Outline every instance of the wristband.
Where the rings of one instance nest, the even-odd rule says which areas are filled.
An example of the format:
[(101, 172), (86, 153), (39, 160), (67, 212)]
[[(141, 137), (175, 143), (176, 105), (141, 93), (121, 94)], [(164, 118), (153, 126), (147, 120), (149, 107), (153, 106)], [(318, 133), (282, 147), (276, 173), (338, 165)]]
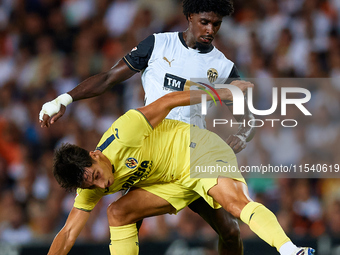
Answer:
[(42, 107), (42, 109), (39, 114), (39, 118), (42, 122), (43, 120), (43, 118), (44, 114), (45, 114), (51, 117), (52, 116), (60, 111), (60, 106), (61, 104), (65, 106), (65, 108), (68, 104), (72, 103), (73, 99), (69, 94), (65, 93), (53, 100), (44, 104)]
[(68, 105), (73, 102), (73, 98), (67, 93), (65, 93), (59, 96), (54, 100), (58, 101), (56, 102), (62, 104), (66, 107)]

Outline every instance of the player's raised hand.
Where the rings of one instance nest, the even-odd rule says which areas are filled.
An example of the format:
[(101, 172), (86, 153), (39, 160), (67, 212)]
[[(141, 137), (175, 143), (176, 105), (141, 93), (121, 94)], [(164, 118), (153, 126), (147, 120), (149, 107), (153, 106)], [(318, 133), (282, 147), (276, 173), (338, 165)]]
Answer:
[(240, 135), (230, 135), (226, 141), (226, 142), (233, 150), (235, 154), (241, 151), (245, 148), (246, 148), (246, 138), (244, 136)]
[(41, 123), (41, 127), (48, 127), (55, 122), (61, 117), (62, 117), (66, 110), (66, 106), (72, 102), (73, 100), (71, 96), (66, 93), (59, 96), (55, 99), (51, 101), (44, 104), (39, 114), (39, 122)]

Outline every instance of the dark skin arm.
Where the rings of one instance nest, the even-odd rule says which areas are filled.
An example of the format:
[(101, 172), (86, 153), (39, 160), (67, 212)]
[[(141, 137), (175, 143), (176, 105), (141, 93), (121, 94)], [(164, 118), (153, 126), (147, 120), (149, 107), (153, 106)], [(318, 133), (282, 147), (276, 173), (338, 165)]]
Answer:
[[(248, 121), (253, 120), (254, 120), (254, 116), (253, 116), (246, 103), (245, 108), (245, 114), (243, 115), (234, 115), (234, 119), (235, 118), (237, 122), (242, 122), (242, 124), (245, 120), (245, 125), (240, 125), (238, 130), (236, 134), (231, 135), (227, 138), (226, 143), (233, 149), (235, 153), (237, 153), (241, 151), (246, 147), (246, 143), (248, 142), (254, 137), (255, 133), (255, 128), (248, 125)], [(229, 110), (233, 113), (233, 105), (228, 105)]]
[[(102, 94), (109, 89), (133, 76), (136, 72), (131, 70), (125, 63), (122, 58), (113, 68), (106, 72), (100, 73), (89, 78), (85, 80), (72, 90), (67, 92), (73, 99), (75, 101), (98, 96)], [(46, 114), (43, 117), (43, 121), (40, 121), (42, 127), (48, 127), (62, 117), (66, 110), (65, 106), (61, 104), (59, 112), (55, 114), (52, 118)]]

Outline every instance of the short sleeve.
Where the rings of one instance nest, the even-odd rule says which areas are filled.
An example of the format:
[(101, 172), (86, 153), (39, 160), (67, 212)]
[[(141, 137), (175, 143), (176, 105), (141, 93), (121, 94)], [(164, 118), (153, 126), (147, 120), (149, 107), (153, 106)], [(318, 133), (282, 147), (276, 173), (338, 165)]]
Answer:
[(111, 128), (112, 128), (111, 132), (115, 133), (116, 140), (128, 147), (138, 147), (142, 146), (144, 139), (149, 136), (153, 129), (151, 125), (145, 117), (140, 111), (136, 110), (130, 110), (123, 115), (113, 124)]
[(231, 71), (226, 83), (229, 84), (233, 81), (236, 80), (240, 80), (240, 76), (238, 71), (235, 65), (234, 65)]
[(92, 211), (96, 204), (97, 204), (104, 194), (103, 192), (102, 192), (98, 189), (84, 189), (78, 188), (77, 190), (77, 194), (75, 199), (74, 206), (75, 208), (86, 211)]
[[(227, 80), (226, 79), (226, 84), (230, 84), (232, 81), (236, 80), (240, 80), (240, 76), (238, 71), (235, 65), (234, 65), (231, 71)], [(233, 105), (233, 102), (228, 100), (226, 100), (223, 102), (227, 105)]]
[(123, 59), (130, 69), (134, 71), (139, 72), (146, 68), (148, 66), (148, 62), (151, 56), (153, 49), (154, 49), (155, 39), (154, 35), (151, 35), (139, 43), (138, 46), (131, 50), (131, 52), (126, 55)]

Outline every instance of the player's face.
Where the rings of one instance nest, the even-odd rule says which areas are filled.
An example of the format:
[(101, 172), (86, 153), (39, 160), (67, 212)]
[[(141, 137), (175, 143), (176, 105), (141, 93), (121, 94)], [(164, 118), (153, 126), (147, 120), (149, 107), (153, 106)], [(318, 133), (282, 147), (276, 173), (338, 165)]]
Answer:
[(95, 152), (90, 152), (90, 155), (94, 161), (94, 162), (91, 167), (89, 167), (85, 169), (86, 171), (84, 177), (84, 183), (83, 188), (89, 189), (96, 188), (100, 188), (104, 189), (108, 188), (112, 185), (114, 181), (113, 170), (113, 166), (112, 166), (110, 161), (99, 151), (93, 151)]
[[(198, 49), (201, 47), (204, 48), (209, 48), (221, 25), (223, 17), (213, 12), (204, 12), (202, 13), (194, 14), (190, 14), (188, 18), (189, 24), (189, 30), (191, 33), (191, 37), (193, 41), (188, 43), (192, 44), (195, 43)], [(189, 48), (190, 47), (194, 46), (188, 44)]]

